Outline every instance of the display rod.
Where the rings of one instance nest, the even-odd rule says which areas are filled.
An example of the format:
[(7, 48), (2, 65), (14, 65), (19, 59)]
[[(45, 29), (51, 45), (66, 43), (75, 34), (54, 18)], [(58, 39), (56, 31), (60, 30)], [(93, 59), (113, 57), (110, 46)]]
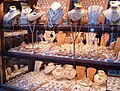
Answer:
[[(33, 24), (33, 28), (31, 26), (29, 22), (29, 28), (32, 34), (32, 48), (34, 48), (34, 31), (35, 31), (35, 23)], [(36, 21), (35, 21), (36, 22)]]
[[(75, 27), (75, 32), (76, 34), (73, 34), (72, 24), (71, 26), (71, 30), (73, 42), (73, 57), (75, 60), (75, 48), (76, 50), (75, 45), (76, 40), (79, 35), (81, 29), (83, 25), (83, 23), (80, 25), (79, 30), (78, 27), (78, 23), (73, 23), (73, 24)], [(75, 66), (76, 66), (75, 61), (74, 59), (73, 64)], [(77, 33), (77, 29), (78, 29), (78, 33)]]

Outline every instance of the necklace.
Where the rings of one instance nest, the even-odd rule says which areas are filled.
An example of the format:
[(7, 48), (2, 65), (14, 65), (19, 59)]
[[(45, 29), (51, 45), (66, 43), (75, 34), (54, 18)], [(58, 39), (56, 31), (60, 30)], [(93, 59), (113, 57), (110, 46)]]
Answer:
[(53, 37), (52, 31), (54, 31), (54, 30), (57, 25), (54, 25), (53, 28), (49, 28), (51, 32), (50, 37)]
[(54, 25), (51, 29), (49, 26), (49, 30), (51, 31), (45, 31), (44, 37), (46, 41), (50, 43), (54, 41), (55, 37), (55, 33), (54, 30), (57, 25)]
[(105, 74), (101, 76), (98, 74), (97, 73), (94, 77), (94, 82), (99, 85), (104, 83), (107, 79), (107, 75)]
[(62, 78), (64, 76), (65, 70), (61, 67), (60, 68), (56, 68), (56, 69), (52, 71), (54, 72), (52, 72), (54, 76), (58, 79)]
[(52, 27), (53, 27), (54, 24), (58, 24), (58, 22), (62, 17), (64, 14), (63, 9), (59, 8), (55, 13), (51, 8), (48, 12), (48, 16), (47, 14), (49, 21), (49, 26)]
[(74, 78), (76, 74), (76, 70), (72, 68), (66, 68), (65, 70), (65, 74), (67, 78), (72, 79)]
[[(89, 10), (89, 21), (90, 27), (87, 27), (91, 29), (89, 29), (88, 28), (88, 32), (90, 31), (89, 30), (91, 31), (90, 32), (94, 32), (98, 23), (98, 19), (101, 11), (103, 8), (103, 7), (97, 5), (93, 5), (95, 6), (92, 6), (88, 8)], [(91, 33), (88, 33), (88, 35), (87, 43), (89, 44), (93, 44), (95, 39), (95, 33)]]
[(91, 6), (88, 8), (89, 12), (88, 16), (89, 14), (89, 24), (98, 24), (98, 19), (101, 12), (103, 8), (103, 7), (96, 5), (92, 5), (94, 6)]

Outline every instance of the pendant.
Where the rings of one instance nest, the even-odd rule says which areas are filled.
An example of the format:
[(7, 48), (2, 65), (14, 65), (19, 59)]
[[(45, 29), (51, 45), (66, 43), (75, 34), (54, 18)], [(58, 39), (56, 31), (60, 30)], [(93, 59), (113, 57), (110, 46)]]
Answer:
[(53, 35), (51, 31), (50, 37), (53, 37)]

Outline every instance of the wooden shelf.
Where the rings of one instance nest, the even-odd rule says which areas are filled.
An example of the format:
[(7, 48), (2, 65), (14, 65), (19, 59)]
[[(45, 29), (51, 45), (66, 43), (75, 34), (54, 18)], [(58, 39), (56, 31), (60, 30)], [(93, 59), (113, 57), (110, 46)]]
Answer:
[(53, 62), (63, 64), (72, 64), (72, 66), (75, 60), (75, 64), (78, 65), (89, 67), (94, 67), (98, 69), (102, 69), (107, 70), (109, 69), (120, 70), (120, 63), (111, 62), (97, 61), (93, 60), (95, 61), (91, 60), (87, 60), (75, 59), (68, 57), (69, 58), (64, 57), (52, 56), (46, 56), (38, 54), (33, 54), (21, 53), (11, 52), (7, 52), (6, 51), (5, 56), (9, 57), (20, 58), (34, 60), (38, 60), (48, 62)]

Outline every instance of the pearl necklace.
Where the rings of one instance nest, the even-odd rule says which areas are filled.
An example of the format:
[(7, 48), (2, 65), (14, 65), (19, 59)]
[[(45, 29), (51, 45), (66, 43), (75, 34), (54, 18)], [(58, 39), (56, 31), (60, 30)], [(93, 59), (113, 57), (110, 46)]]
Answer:
[(55, 77), (55, 78), (59, 79), (63, 77), (65, 73), (65, 70), (61, 67), (59, 68), (58, 66), (56, 69), (52, 71), (52, 72)]
[(99, 85), (104, 83), (107, 79), (107, 78), (106, 74), (105, 74), (101, 76), (98, 74), (96, 74), (94, 78), (95, 83)]
[(74, 78), (76, 74), (76, 70), (72, 68), (67, 69), (66, 67), (65, 72), (65, 74), (66, 78), (73, 79)]

